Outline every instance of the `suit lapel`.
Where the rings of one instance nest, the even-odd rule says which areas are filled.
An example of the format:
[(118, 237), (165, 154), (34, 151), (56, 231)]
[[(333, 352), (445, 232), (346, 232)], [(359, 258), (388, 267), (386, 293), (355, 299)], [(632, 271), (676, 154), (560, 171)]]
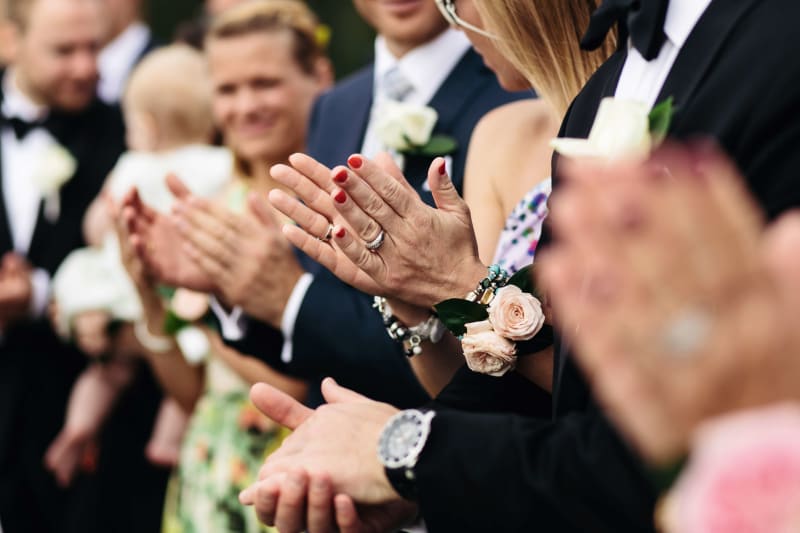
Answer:
[(364, 81), (354, 86), (352, 90), (342, 92), (342, 103), (338, 119), (330, 122), (337, 127), (350, 124), (354, 127), (342, 127), (338, 132), (332, 132), (331, 139), (337, 139), (334, 143), (338, 152), (338, 157), (333, 157), (334, 161), (344, 162), (351, 154), (360, 152), (369, 122), (373, 99), (374, 75), (374, 66), (370, 66), (364, 73)]
[[(2, 148), (0, 148), (0, 253), (4, 253), (13, 249), (13, 243), (6, 208), (3, 183), (3, 159)], [(0, 106), (2, 105), (3, 97), (2, 88), (0, 88)], [(4, 75), (4, 71), (0, 69), (0, 79), (2, 79)]]
[[(475, 94), (481, 90), (485, 83), (494, 82), (494, 75), (485, 68), (480, 57), (470, 48), (456, 65), (452, 71), (439, 88), (427, 105), (437, 111), (439, 117), (432, 133), (456, 136), (455, 125), (465, 107), (470, 105)], [(427, 178), (428, 169), (433, 158), (428, 156), (407, 156), (404, 174), (411, 184), (423, 195), (423, 199), (432, 200), (428, 192), (420, 190)], [(453, 169), (454, 180), (463, 174), (463, 169)], [(466, 151), (468, 147), (459, 145), (458, 152)], [(460, 189), (461, 183), (457, 181), (456, 186)], [(468, 134), (465, 138), (470, 139)]]
[[(83, 165), (87, 162), (88, 138), (82, 131), (83, 121), (78, 117), (65, 116), (61, 120), (62, 127), (58, 131), (53, 133), (59, 143), (66, 148), (78, 163), (78, 167), (75, 173), (69, 181), (63, 185), (59, 191), (60, 210), (59, 219), (51, 221), (45, 216), (44, 201), (40, 201), (38, 208), (37, 220), (31, 240), (27, 256), (34, 264), (49, 265), (53, 262), (47, 253), (53, 248), (49, 245), (53, 239), (58, 237), (59, 220), (65, 216), (69, 216), (71, 192), (79, 188)], [(82, 213), (75, 215), (82, 217)]]
[(680, 113), (682, 109), (686, 109), (691, 98), (698, 86), (724, 49), (724, 45), (738, 22), (759, 0), (716, 0), (711, 3), (682, 47), (656, 101), (660, 102), (671, 96), (674, 98), (676, 109), (672, 129), (676, 132), (687, 116)]

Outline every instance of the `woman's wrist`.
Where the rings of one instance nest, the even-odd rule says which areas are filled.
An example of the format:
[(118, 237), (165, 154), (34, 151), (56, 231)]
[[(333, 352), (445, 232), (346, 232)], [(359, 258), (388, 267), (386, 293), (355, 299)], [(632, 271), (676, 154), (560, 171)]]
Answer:
[(477, 287), (480, 282), (487, 277), (488, 267), (482, 263), (479, 259), (475, 258), (472, 261), (466, 262), (461, 270), (454, 280), (456, 284), (450, 289), (450, 293), (444, 297), (439, 299), (436, 303), (453, 298), (463, 298)]

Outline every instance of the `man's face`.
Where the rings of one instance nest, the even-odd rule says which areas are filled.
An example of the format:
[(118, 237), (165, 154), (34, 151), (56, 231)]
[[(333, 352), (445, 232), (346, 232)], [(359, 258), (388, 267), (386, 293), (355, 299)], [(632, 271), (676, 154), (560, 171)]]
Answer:
[(433, 0), (353, 0), (355, 7), (364, 20), (391, 43), (395, 43), (408, 49), (416, 47), (429, 41), (438, 35), (447, 27), (447, 23), (439, 12)]
[(105, 27), (101, 10), (101, 3), (95, 0), (36, 0), (31, 7), (25, 27), (16, 36), (14, 61), (19, 85), (28, 96), (40, 104), (67, 111), (78, 111), (86, 107), (95, 96), (98, 78), (97, 55), (104, 37)]

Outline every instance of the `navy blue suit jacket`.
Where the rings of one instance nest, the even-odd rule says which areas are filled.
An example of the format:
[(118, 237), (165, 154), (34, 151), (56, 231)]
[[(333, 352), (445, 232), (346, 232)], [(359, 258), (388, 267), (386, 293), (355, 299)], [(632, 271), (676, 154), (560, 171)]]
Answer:
[[(310, 379), (332, 376), (340, 383), (373, 398), (403, 407), (418, 406), (429, 398), (418, 382), (399, 346), (388, 337), (378, 314), (372, 307), (372, 298), (343, 283), (326, 270), (316, 274), (299, 311), (293, 337), (293, 358), (289, 366), (270, 359), (277, 368)], [(493, 73), (486, 68), (478, 55), (471, 48), (464, 55), (429, 103), (440, 114), (434, 132), (450, 135), (457, 140), (459, 148), (453, 155), (453, 182), (461, 189), (467, 149), (472, 131), (481, 117), (493, 108), (533, 94), (511, 94), (501, 89)], [(308, 153), (329, 167), (345, 163), (348, 156), (361, 150), (372, 104), (374, 70), (371, 64), (347, 78), (317, 100), (313, 111), (309, 130)], [(432, 158), (412, 157), (406, 160), (405, 175), (426, 202), (433, 204), (431, 192), (422, 190)], [(270, 334), (263, 325), (253, 325), (259, 332), (248, 330), (248, 336), (238, 347), (246, 353), (263, 354), (257, 343), (259, 338), (268, 338)]]

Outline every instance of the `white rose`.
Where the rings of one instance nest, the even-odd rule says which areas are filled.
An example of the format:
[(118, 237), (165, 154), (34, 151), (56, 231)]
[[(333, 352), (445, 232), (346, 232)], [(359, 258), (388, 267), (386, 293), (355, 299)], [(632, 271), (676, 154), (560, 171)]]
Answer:
[(77, 167), (76, 161), (69, 151), (60, 145), (54, 145), (43, 155), (38, 164), (38, 168), (33, 175), (33, 179), (34, 183), (44, 197), (50, 196), (59, 191), (63, 184), (70, 180), (73, 176)]
[(206, 360), (210, 354), (211, 346), (206, 333), (200, 328), (193, 326), (188, 326), (179, 330), (175, 336), (175, 341), (187, 362), (192, 365), (196, 365)]
[(602, 99), (588, 139), (560, 138), (551, 140), (551, 146), (560, 154), (568, 157), (581, 158), (591, 157), (595, 158), (614, 159), (627, 158), (638, 159), (647, 157), (652, 147), (649, 116), (650, 110), (646, 104), (636, 101), (612, 98)]
[(407, 150), (416, 146), (423, 146), (429, 142), (434, 127), (438, 119), (438, 114), (433, 108), (394, 101), (386, 99), (376, 111), (375, 129), (378, 139), (388, 148), (400, 151)]
[(488, 321), (465, 324), (467, 331), (461, 340), (465, 358), (468, 366), (472, 371), (498, 377), (502, 376), (515, 367), (516, 359), (516, 346), (512, 342), (496, 333)]
[(545, 318), (541, 303), (533, 295), (523, 292), (518, 286), (508, 285), (498, 290), (489, 307), (489, 319), (496, 333), (512, 341), (527, 341), (534, 337), (544, 323)]

